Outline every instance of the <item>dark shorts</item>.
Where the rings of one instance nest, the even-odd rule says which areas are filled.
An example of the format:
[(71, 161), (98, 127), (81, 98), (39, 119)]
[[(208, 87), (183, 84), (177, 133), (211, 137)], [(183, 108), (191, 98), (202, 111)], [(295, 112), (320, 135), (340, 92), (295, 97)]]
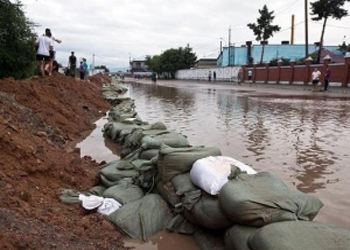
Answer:
[(55, 51), (50, 51), (50, 57), (49, 55), (50, 59), (55, 59)]
[(319, 80), (313, 80), (312, 83), (313, 85), (317, 85), (319, 82)]
[(50, 60), (50, 56), (48, 56), (37, 54), (36, 56), (36, 60), (39, 61), (45, 61), (46, 62)]

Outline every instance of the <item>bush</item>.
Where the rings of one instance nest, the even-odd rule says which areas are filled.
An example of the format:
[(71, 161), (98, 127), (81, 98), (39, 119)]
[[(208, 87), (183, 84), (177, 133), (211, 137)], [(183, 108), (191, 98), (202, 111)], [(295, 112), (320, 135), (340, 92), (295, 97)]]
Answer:
[(18, 0), (16, 3), (12, 3), (8, 0), (0, 0), (0, 78), (9, 77), (13, 77), (17, 79), (29, 77), (34, 73), (35, 67), (35, 51), (34, 47), (35, 39), (35, 35), (33, 32), (33, 24), (26, 18), (22, 9), (22, 5)]

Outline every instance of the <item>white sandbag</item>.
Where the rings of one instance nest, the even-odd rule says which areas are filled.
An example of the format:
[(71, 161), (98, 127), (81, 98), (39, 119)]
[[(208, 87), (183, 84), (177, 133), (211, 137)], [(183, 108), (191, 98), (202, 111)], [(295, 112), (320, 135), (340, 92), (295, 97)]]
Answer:
[(107, 216), (111, 214), (117, 210), (122, 206), (119, 202), (114, 199), (110, 198), (104, 198), (103, 201), (102, 205), (100, 205), (97, 211), (101, 214), (106, 215), (108, 215)]
[(231, 173), (232, 166), (236, 167), (243, 171), (247, 172), (249, 174), (254, 174), (257, 172), (249, 166), (242, 163), (232, 158), (223, 156), (218, 156), (214, 157), (210, 156), (210, 157), (203, 158), (198, 160), (194, 163), (190, 172), (190, 176), (193, 183), (208, 193), (212, 195), (217, 195), (220, 191), (223, 186), (228, 182), (228, 178)]
[(104, 197), (103, 199), (103, 197), (95, 196), (96, 195), (87, 196), (83, 194), (80, 194), (79, 196), (79, 200), (82, 201), (82, 206), (87, 210), (92, 210), (97, 208), (101, 205), (103, 204)]

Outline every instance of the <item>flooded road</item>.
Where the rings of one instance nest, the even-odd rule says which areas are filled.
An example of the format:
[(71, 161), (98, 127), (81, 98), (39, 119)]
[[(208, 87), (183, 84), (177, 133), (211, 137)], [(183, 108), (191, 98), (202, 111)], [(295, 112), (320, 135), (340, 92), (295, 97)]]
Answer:
[(229, 86), (210, 86), (206, 84), (186, 83), (176, 87), (142, 84), (126, 84), (129, 89), (128, 95), (135, 100), (137, 112), (143, 120), (151, 122), (162, 121), (171, 129), (186, 134), (193, 145), (218, 146), (225, 155), (233, 157), (253, 167), (259, 171), (270, 171), (279, 176), (286, 182), (300, 190), (318, 196), (325, 204), (316, 220), (350, 228), (350, 202), (349, 198), (350, 180), (350, 100), (342, 98), (329, 98), (310, 95), (289, 97), (276, 95), (262, 94), (260, 90), (236, 90)]

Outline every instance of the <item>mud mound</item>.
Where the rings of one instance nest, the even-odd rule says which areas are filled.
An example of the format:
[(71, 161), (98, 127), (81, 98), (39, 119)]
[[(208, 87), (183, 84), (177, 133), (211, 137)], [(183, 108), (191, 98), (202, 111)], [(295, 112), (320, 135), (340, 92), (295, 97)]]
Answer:
[(102, 98), (98, 84), (79, 81), (65, 76), (57, 75), (52, 77), (20, 81), (10, 79), (0, 80), (0, 202), (0, 249), (15, 249), (46, 249), (50, 248), (71, 249), (118, 248), (122, 246), (120, 234), (100, 216), (93, 214), (86, 214), (80, 209), (62, 204), (58, 199), (57, 194), (60, 188), (73, 188), (85, 191), (96, 183), (96, 173), (99, 168), (96, 163), (87, 158), (81, 159), (79, 152), (71, 148), (75, 141), (81, 139), (82, 135), (93, 128), (92, 122), (103, 115), (109, 106)]
[(97, 85), (101, 87), (102, 85), (110, 82), (111, 81), (110, 77), (104, 74), (100, 73), (98, 74), (97, 74), (93, 76), (89, 77), (89, 80), (93, 82)]

